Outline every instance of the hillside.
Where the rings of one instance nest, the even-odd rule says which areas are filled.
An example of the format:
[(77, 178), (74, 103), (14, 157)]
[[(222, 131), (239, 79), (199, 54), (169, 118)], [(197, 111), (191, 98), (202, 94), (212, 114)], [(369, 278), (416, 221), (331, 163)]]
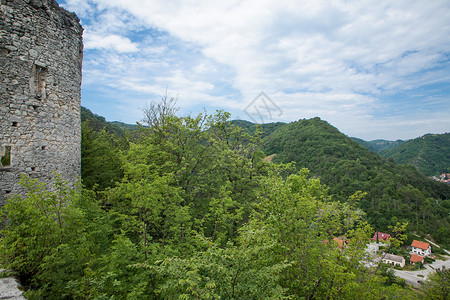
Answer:
[(140, 127), (136, 124), (129, 124), (117, 121), (114, 121), (110, 122), (107, 123), (111, 124), (116, 127), (123, 128), (129, 130), (138, 130), (139, 128)]
[(386, 149), (379, 152), (379, 154), (385, 158), (392, 158), (397, 162), (401, 164), (409, 164), (414, 166), (426, 175), (428, 176), (437, 175), (450, 172), (450, 133), (446, 133), (444, 134), (428, 134), (418, 138), (410, 140), (392, 149)]
[(139, 129), (139, 125), (133, 125), (127, 124), (120, 122), (115, 121), (113, 122), (109, 122), (103, 117), (93, 113), (92, 111), (85, 107), (81, 107), (81, 123), (87, 122), (89, 123), (89, 127), (95, 131), (100, 131), (104, 128), (107, 132), (122, 135), (123, 135), (123, 129), (130, 130), (130, 131)]
[(280, 122), (257, 124), (248, 121), (242, 120), (231, 120), (230, 123), (241, 128), (247, 133), (251, 135), (255, 134), (258, 127), (261, 131), (261, 138), (263, 138), (269, 135), (273, 132), (278, 128), (283, 126), (287, 124), (286, 123)]
[(433, 237), (441, 242), (450, 243), (450, 234), (448, 230), (450, 223), (450, 186), (432, 181), (412, 167), (398, 165), (392, 160), (387, 160), (368, 150), (340, 132), (334, 127), (318, 118), (306, 120), (300, 120), (279, 128), (269, 136), (264, 139), (264, 150), (266, 154), (277, 154), (273, 162), (296, 162), (297, 168), (305, 167), (311, 170), (311, 174), (320, 178), (322, 183), (328, 185), (336, 200), (343, 201), (358, 190), (368, 193), (359, 205), (366, 213), (371, 224), (380, 230), (386, 230), (389, 225), (398, 221), (408, 221), (411, 229), (424, 232), (433, 233)]
[(352, 138), (352, 139), (369, 150), (373, 152), (377, 152), (377, 153), (384, 150), (393, 149), (404, 143), (406, 141), (401, 140), (391, 141), (380, 139), (370, 141), (366, 141), (359, 138), (353, 137)]

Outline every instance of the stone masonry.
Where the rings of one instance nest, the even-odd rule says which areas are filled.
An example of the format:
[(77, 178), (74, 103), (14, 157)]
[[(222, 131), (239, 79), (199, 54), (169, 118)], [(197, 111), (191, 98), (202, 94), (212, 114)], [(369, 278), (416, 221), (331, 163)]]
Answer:
[(81, 161), (80, 150), (81, 139), (80, 116), (82, 61), (83, 46), (82, 41), (82, 28), (76, 15), (59, 7), (55, 0), (0, 0), (0, 162), (0, 208), (8, 196), (21, 191), (17, 183), (22, 173), (49, 183), (52, 181), (52, 172), (56, 171), (70, 182), (74, 182), (80, 175)]

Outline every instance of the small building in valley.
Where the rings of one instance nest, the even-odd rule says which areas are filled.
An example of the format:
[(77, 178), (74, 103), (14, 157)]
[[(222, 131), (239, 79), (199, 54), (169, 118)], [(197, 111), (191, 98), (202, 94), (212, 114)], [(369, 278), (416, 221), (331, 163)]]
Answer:
[(410, 263), (413, 265), (417, 264), (415, 263), (422, 262), (423, 264), (424, 258), (424, 257), (419, 255), (413, 254), (412, 254), (410, 259)]
[(367, 246), (365, 250), (367, 253), (373, 255), (373, 256), (376, 255), (379, 250), (379, 246), (380, 247), (378, 243), (374, 242), (369, 242), (367, 245)]
[(402, 257), (397, 255), (386, 253), (382, 260), (383, 263), (389, 264), (393, 266), (399, 266), (403, 268), (405, 265), (405, 259)]
[(333, 238), (334, 241), (339, 249), (343, 249), (348, 243), (348, 240), (340, 239), (342, 238), (335, 238), (337, 237)]
[[(343, 249), (346, 247), (349, 242), (350, 241), (342, 238), (338, 238), (336, 237), (334, 238), (333, 239), (333, 243), (337, 248), (342, 250)], [(324, 244), (328, 244), (329, 242), (329, 240), (323, 240), (322, 243)]]
[(431, 254), (431, 247), (429, 243), (421, 242), (422, 241), (413, 240), (411, 247), (412, 248), (411, 253), (414, 254), (422, 256), (427, 256)]
[(373, 236), (372, 240), (376, 242), (387, 242), (387, 240), (391, 238), (390, 234), (385, 233), (381, 232), (375, 232), (374, 236)]

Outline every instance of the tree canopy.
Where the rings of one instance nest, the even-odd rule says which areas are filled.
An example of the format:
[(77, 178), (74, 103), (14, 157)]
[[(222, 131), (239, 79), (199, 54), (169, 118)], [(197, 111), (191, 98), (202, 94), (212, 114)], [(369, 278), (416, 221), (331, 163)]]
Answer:
[[(416, 292), (393, 281), (388, 273), (368, 268), (364, 265), (365, 250), (368, 239), (373, 233), (373, 213), (365, 209), (374, 202), (371, 188), (366, 194), (357, 189), (366, 185), (352, 184), (347, 174), (360, 173), (361, 179), (370, 176), (375, 180), (378, 173), (388, 172), (381, 166), (376, 172), (368, 165), (373, 161), (391, 166), (389, 162), (375, 156), (358, 160), (358, 155), (366, 153), (357, 144), (345, 138), (330, 138), (340, 135), (331, 125), (322, 128), (306, 125), (300, 129), (289, 126), (278, 127), (262, 144), (260, 127), (252, 135), (229, 121), (229, 114), (219, 111), (212, 115), (177, 117), (174, 110), (160, 110), (156, 104), (147, 116), (147, 123), (131, 135), (122, 132), (108, 131), (105, 126), (94, 129), (87, 123), (83, 124), (83, 188), (80, 184), (66, 183), (58, 175), (54, 186), (46, 186), (34, 179), (23, 177), (20, 182), (29, 192), (25, 195), (14, 195), (0, 212), (7, 217), (0, 235), (0, 264), (17, 272), (27, 290), (26, 295), (31, 299), (316, 299), (394, 298), (411, 299), (419, 298)], [(400, 185), (394, 189), (410, 196), (409, 204), (415, 209), (414, 202), (425, 194), (418, 188)], [(288, 163), (271, 163), (264, 161), (264, 150), (278, 154), (277, 159)], [(311, 146), (320, 143), (314, 155), (302, 148), (298, 140)], [(332, 167), (331, 161), (338, 164), (320, 179), (319, 172)], [(435, 211), (430, 193), (428, 211)], [(307, 170), (302, 162), (309, 162), (315, 169)], [(333, 179), (342, 184), (339, 189), (332, 185)], [(323, 124), (320, 120), (312, 119), (309, 124)], [(299, 132), (317, 134), (315, 139)], [(295, 140), (286, 139), (286, 135), (296, 136)], [(349, 155), (353, 158), (340, 161)], [(321, 138), (330, 142), (327, 146)]]
[(323, 183), (329, 187), (335, 201), (343, 201), (359, 190), (368, 194), (361, 200), (358, 207), (367, 213), (369, 223), (381, 232), (387, 230), (389, 225), (399, 222), (408, 222), (410, 229), (427, 234), (431, 234), (438, 242), (450, 247), (450, 232), (446, 228), (450, 228), (450, 186), (431, 180), (412, 167), (398, 165), (392, 160), (387, 160), (374, 153), (367, 150), (326, 122), (317, 118), (306, 120), (300, 120), (279, 128), (263, 140), (263, 149), (268, 154), (276, 154), (274, 161), (285, 163), (295, 161), (297, 168), (309, 168), (313, 176), (320, 177)]

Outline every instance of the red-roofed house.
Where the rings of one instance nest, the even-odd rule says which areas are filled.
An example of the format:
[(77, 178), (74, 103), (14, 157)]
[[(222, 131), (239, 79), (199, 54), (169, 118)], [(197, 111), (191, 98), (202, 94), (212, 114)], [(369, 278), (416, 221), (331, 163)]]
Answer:
[(422, 241), (413, 240), (412, 245), (411, 243), (412, 251), (410, 252), (423, 256), (427, 256), (431, 254), (431, 247), (429, 243), (421, 242)]
[(336, 242), (339, 249), (343, 249), (348, 243), (348, 242), (349, 241), (345, 240), (338, 238), (336, 238), (336, 237), (332, 239)]
[[(390, 234), (379, 232), (375, 232), (374, 236), (373, 236), (372, 240), (376, 241), (385, 242), (391, 237)], [(378, 239), (377, 237), (378, 235)]]
[(419, 255), (413, 254), (412, 254), (410, 259), (410, 263), (414, 265), (414, 264), (418, 262), (422, 262), (423, 264), (424, 259), (425, 258)]
[[(333, 238), (333, 242), (334, 240), (336, 247), (337, 245), (337, 248), (341, 249), (341, 250), (346, 247), (346, 246), (349, 242), (349, 240), (344, 240), (340, 238), (335, 238), (337, 237)], [(322, 243), (326, 244), (330, 241), (326, 240), (323, 240)]]

